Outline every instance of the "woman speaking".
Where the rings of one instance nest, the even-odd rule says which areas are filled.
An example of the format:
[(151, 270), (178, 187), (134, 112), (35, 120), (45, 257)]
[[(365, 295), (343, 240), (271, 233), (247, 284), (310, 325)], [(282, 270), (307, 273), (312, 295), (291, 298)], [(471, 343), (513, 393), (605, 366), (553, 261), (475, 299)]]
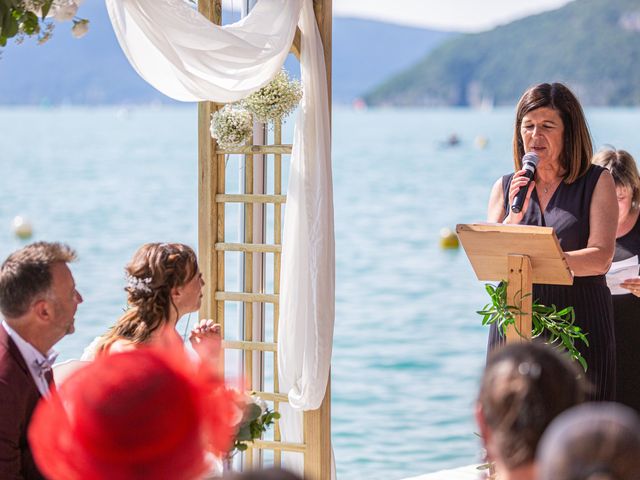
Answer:
[[(588, 336), (589, 346), (577, 345), (588, 365), (587, 376), (593, 386), (591, 400), (615, 400), (615, 344), (611, 295), (603, 275), (608, 271), (614, 254), (618, 207), (615, 188), (611, 174), (604, 168), (590, 164), (593, 151), (590, 135), (581, 105), (571, 91), (561, 83), (543, 83), (528, 89), (519, 100), (516, 111), (513, 146), (515, 173), (506, 175), (496, 181), (491, 192), (488, 210), (488, 221), (501, 223), (546, 226), (553, 227), (574, 277), (573, 286), (533, 285), (533, 298), (546, 306), (555, 305), (559, 310), (569, 306), (574, 307), (576, 322)], [(535, 153), (539, 160), (531, 183), (522, 167), (522, 157), (528, 152)], [(522, 209), (516, 214), (510, 207), (521, 187), (527, 189)], [(497, 328), (492, 324), (489, 341), (490, 350), (504, 342)]]

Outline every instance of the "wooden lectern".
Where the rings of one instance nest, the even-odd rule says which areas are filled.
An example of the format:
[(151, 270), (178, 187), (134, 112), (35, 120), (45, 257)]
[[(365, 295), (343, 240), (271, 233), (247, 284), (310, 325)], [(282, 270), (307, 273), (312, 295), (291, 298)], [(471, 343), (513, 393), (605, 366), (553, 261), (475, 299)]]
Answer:
[(507, 331), (507, 342), (530, 340), (532, 328), (532, 284), (573, 285), (573, 274), (569, 268), (552, 227), (480, 223), (478, 224), (458, 224), (455, 229), (479, 281), (507, 281), (507, 300), (509, 305), (521, 305), (522, 314), (516, 320), (516, 329), (511, 325)]

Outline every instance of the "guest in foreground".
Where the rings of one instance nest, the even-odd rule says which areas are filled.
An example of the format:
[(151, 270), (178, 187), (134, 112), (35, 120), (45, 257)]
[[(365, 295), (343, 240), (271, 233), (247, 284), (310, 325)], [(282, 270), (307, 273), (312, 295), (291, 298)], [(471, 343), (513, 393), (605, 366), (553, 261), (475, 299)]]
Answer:
[(223, 456), (232, 444), (235, 433), (236, 401), (233, 391), (226, 389), (222, 378), (200, 364), (196, 367), (188, 360), (180, 342), (172, 346), (173, 336), (162, 347), (147, 347), (110, 355), (102, 355), (74, 373), (53, 393), (50, 401), (41, 401), (35, 412), (29, 435), (36, 462), (49, 480), (192, 480), (201, 479), (210, 468), (209, 454)]
[(613, 304), (616, 350), (616, 400), (640, 412), (640, 382), (636, 381), (640, 367), (640, 330), (639, 326), (640, 310), (640, 279), (638, 275), (638, 259), (640, 255), (640, 177), (636, 163), (632, 156), (624, 150), (607, 149), (599, 152), (594, 156), (592, 162), (608, 169), (611, 173), (615, 184), (619, 210), (615, 252), (611, 270), (633, 262), (636, 270), (629, 274), (630, 278), (620, 285), (622, 289), (612, 296)]
[[(178, 243), (148, 243), (138, 249), (126, 267), (127, 285), (125, 289), (127, 293), (128, 310), (124, 314), (108, 332), (94, 341), (85, 351), (82, 360), (92, 360), (96, 355), (126, 351), (150, 344), (162, 338), (166, 329), (174, 332), (178, 320), (185, 314), (197, 311), (200, 307), (204, 282), (198, 266), (195, 252), (186, 245)], [(221, 327), (210, 320), (202, 320), (192, 329), (190, 337), (191, 343), (195, 346), (208, 336), (219, 335)]]
[(565, 412), (552, 422), (542, 439), (537, 457), (539, 467), (538, 480), (640, 480), (640, 419), (632, 409), (616, 403), (592, 403), (578, 406)]
[(40, 479), (44, 478), (35, 465), (27, 437), (27, 429), (38, 400), (50, 394), (51, 365), (56, 355), (52, 347), (66, 335), (74, 332), (74, 316), (82, 298), (76, 289), (72, 274), (66, 264), (76, 259), (76, 253), (68, 246), (58, 243), (38, 242), (27, 246), (11, 254), (0, 267), (0, 311), (4, 318), (0, 332), (0, 479)]
[(536, 470), (534, 461), (539, 440), (549, 423), (561, 412), (582, 402), (586, 395), (584, 382), (579, 379), (577, 367), (569, 360), (547, 345), (535, 342), (510, 344), (493, 351), (490, 355), (482, 378), (476, 406), (476, 419), (489, 461), (493, 463), (499, 480), (534, 480)]
[(229, 480), (302, 480), (300, 477), (286, 470), (278, 468), (267, 468), (267, 469), (248, 471), (225, 477)]
[[(549, 285), (533, 285), (533, 298), (548, 306), (554, 305), (560, 310), (570, 306), (574, 307), (576, 322), (588, 336), (589, 346), (577, 343), (578, 349), (588, 364), (587, 376), (594, 385), (593, 400), (615, 400), (615, 344), (611, 295), (604, 276), (610, 267), (614, 252), (618, 205), (612, 176), (605, 168), (590, 164), (593, 153), (591, 138), (580, 103), (567, 87), (559, 83), (543, 83), (528, 89), (518, 102), (514, 129), (513, 154), (515, 173), (506, 175), (496, 181), (491, 192), (488, 210), (488, 221), (509, 224), (535, 225), (553, 227), (568, 264), (574, 275), (574, 284), (569, 286)], [(522, 167), (523, 156), (529, 152), (536, 154), (539, 160), (533, 181), (529, 182)], [(522, 187), (528, 191), (522, 208), (518, 214), (511, 209), (515, 196)], [(493, 349), (504, 341), (497, 328), (492, 324), (488, 348)]]

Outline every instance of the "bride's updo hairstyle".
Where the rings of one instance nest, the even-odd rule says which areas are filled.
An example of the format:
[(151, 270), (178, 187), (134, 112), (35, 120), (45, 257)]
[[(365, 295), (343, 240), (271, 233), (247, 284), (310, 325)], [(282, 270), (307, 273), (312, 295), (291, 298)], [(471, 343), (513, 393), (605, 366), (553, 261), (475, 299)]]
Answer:
[(172, 299), (171, 292), (173, 288), (183, 286), (193, 279), (198, 271), (196, 254), (189, 246), (178, 243), (147, 243), (138, 249), (125, 269), (127, 282), (125, 289), (128, 295), (129, 308), (106, 335), (99, 350), (105, 350), (118, 339), (128, 340), (135, 344), (145, 343), (161, 327), (165, 325), (172, 309), (178, 314), (179, 313)]

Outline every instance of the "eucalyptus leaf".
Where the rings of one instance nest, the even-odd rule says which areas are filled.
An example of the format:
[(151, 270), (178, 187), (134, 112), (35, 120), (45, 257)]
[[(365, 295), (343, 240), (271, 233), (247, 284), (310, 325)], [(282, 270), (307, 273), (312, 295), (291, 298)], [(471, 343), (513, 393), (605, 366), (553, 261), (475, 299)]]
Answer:
[[(579, 362), (585, 371), (587, 370), (587, 363), (576, 347), (576, 341), (582, 342), (588, 347), (589, 343), (586, 335), (579, 326), (575, 324), (575, 309), (571, 306), (566, 307), (559, 311), (555, 305), (547, 306), (541, 304), (536, 300), (532, 301), (532, 338), (545, 338), (547, 343), (567, 352), (571, 358)], [(485, 284), (485, 289), (489, 295), (491, 302), (475, 313), (482, 315), (482, 325), (488, 325), (495, 324), (501, 335), (505, 336), (510, 325), (516, 325), (515, 319), (519, 316), (525, 314), (521, 307), (521, 301), (531, 294), (522, 295), (521, 291), (515, 295), (516, 300), (520, 302), (520, 305), (509, 305), (507, 301), (507, 282), (503, 281), (496, 286)], [(523, 333), (516, 330), (521, 337)]]

